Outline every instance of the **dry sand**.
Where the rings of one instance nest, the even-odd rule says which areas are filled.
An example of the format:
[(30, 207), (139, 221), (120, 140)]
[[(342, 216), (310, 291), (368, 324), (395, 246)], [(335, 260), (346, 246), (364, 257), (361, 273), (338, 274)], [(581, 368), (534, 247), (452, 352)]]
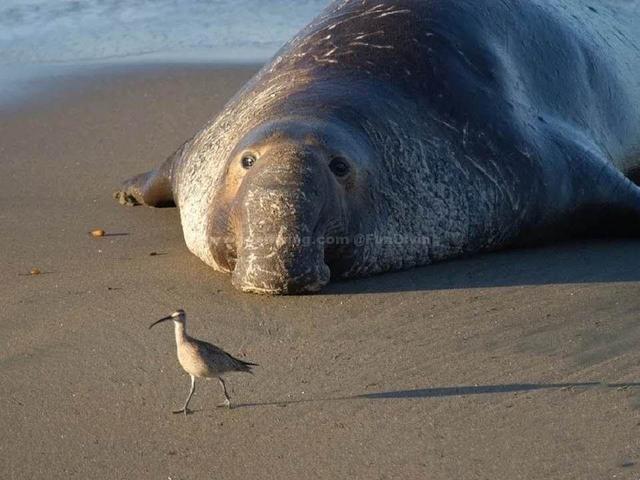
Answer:
[[(638, 479), (640, 470), (640, 241), (580, 241), (536, 249), (496, 253), (411, 271), (333, 285), (319, 296), (277, 298), (246, 295), (233, 290), (228, 277), (214, 272), (186, 250), (176, 209), (122, 208), (110, 196), (120, 180), (155, 166), (222, 107), (227, 98), (254, 72), (253, 68), (221, 69), (177, 66), (101, 72), (61, 83), (67, 87), (0, 116), (0, 478), (5, 479), (292, 479), (309, 478), (416, 479)], [(191, 333), (261, 365), (254, 376), (228, 376), (234, 410), (215, 409), (222, 398), (216, 381), (201, 382), (191, 403), (196, 412), (188, 417), (169, 413), (183, 403), (190, 382), (177, 363), (171, 325), (147, 330), (152, 321), (181, 306), (189, 313)], [(94, 240), (86, 232), (99, 227), (114, 235)], [(24, 275), (34, 266), (45, 272), (37, 276)]]

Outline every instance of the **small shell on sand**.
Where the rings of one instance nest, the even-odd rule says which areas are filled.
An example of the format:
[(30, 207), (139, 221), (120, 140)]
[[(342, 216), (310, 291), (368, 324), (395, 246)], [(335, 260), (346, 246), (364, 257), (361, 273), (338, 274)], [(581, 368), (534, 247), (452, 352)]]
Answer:
[(100, 229), (95, 229), (91, 231), (90, 230), (90, 235), (97, 238), (98, 237), (102, 237), (106, 235), (106, 233), (104, 230)]
[(41, 270), (35, 267), (33, 267), (32, 269), (31, 267), (29, 274), (32, 275), (39, 275), (43, 272)]

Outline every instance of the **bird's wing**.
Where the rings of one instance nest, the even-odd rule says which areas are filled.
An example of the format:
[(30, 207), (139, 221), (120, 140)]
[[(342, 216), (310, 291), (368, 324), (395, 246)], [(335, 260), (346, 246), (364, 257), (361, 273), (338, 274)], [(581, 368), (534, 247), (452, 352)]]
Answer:
[(205, 341), (199, 340), (197, 344), (199, 352), (204, 355), (223, 356), (230, 356), (226, 352), (217, 346)]
[(249, 371), (251, 366), (257, 366), (257, 364), (244, 361), (236, 358), (219, 347), (208, 342), (198, 340), (198, 348), (201, 354), (211, 359), (215, 363), (221, 366), (224, 365), (234, 370)]

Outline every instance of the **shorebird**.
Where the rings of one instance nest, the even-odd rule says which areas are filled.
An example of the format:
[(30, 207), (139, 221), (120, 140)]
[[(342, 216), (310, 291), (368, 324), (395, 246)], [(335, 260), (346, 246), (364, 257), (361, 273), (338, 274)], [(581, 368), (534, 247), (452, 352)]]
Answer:
[(187, 415), (190, 411), (187, 406), (195, 390), (195, 378), (209, 378), (216, 377), (222, 387), (225, 399), (223, 403), (217, 406), (230, 408), (230, 401), (222, 374), (230, 372), (243, 372), (252, 373), (250, 368), (259, 364), (244, 361), (234, 357), (213, 344), (193, 338), (186, 333), (186, 312), (180, 308), (171, 314), (152, 323), (148, 329), (161, 322), (173, 320), (174, 324), (178, 359), (181, 366), (191, 376), (191, 386), (188, 396), (182, 409), (173, 411), (173, 413), (183, 413)]

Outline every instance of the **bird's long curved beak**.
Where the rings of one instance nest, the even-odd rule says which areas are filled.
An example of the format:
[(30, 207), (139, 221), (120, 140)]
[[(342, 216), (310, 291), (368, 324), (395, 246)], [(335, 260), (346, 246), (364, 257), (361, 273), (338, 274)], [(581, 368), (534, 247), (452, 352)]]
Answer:
[(152, 323), (149, 327), (150, 330), (154, 325), (155, 325), (159, 323), (164, 321), (171, 320), (174, 318), (170, 316), (166, 316), (168, 317), (164, 317)]

